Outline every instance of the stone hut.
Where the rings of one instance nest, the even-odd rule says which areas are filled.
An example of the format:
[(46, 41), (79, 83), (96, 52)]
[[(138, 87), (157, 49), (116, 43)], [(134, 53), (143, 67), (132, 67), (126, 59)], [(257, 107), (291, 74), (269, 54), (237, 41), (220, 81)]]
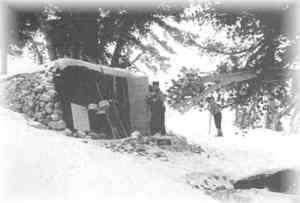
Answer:
[(74, 59), (64, 58), (52, 62), (46, 65), (45, 70), (31, 73), (19, 74), (9, 78), (7, 81), (6, 96), (7, 105), (14, 110), (23, 113), (30, 118), (45, 125), (49, 128), (57, 130), (63, 130), (68, 129), (74, 132), (80, 132), (82, 136), (92, 133), (97, 134), (104, 134), (109, 138), (121, 138), (127, 136), (133, 131), (137, 130), (144, 134), (149, 133), (149, 114), (146, 109), (145, 98), (148, 93), (148, 77), (127, 70), (89, 63), (84, 61)]

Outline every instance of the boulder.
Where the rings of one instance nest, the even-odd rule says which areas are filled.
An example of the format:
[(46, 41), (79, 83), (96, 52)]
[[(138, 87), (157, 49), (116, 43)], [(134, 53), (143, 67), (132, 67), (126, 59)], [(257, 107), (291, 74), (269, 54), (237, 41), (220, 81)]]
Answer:
[(53, 112), (54, 114), (63, 115), (63, 111), (60, 109), (54, 109)]
[(135, 139), (137, 139), (141, 136), (142, 136), (140, 132), (139, 131), (135, 131), (131, 133), (131, 137)]
[(52, 83), (48, 84), (47, 84), (44, 86), (47, 91), (50, 92), (50, 90), (52, 94), (54, 90), (55, 93), (55, 88), (54, 84), (50, 84)]
[(42, 85), (39, 85), (35, 87), (34, 90), (34, 91), (39, 93), (43, 91), (43, 89), (44, 89)]
[(41, 112), (37, 112), (34, 114), (34, 118), (39, 119), (43, 118), (43, 114)]
[(20, 103), (15, 103), (14, 105), (13, 103), (13, 108), (18, 111), (21, 111), (22, 109), (22, 104)]
[(51, 114), (53, 111), (53, 104), (51, 103), (47, 103), (45, 106), (45, 111), (49, 114)]
[(58, 114), (56, 113), (52, 113), (54, 114), (50, 114), (52, 115), (50, 116), (53, 121), (56, 121), (61, 120), (61, 116)]
[(42, 101), (47, 102), (51, 100), (51, 98), (52, 100), (51, 95), (44, 93), (40, 96), (39, 100), (40, 99)]
[[(50, 127), (51, 129), (51, 125), (49, 125), (49, 123), (51, 120), (51, 119), (43, 115), (43, 118), (41, 119), (42, 121), (41, 122), (46, 125)], [(53, 127), (52, 129), (54, 129)]]
[(22, 112), (27, 113), (30, 111), (30, 107), (26, 106), (28, 105), (23, 105), (22, 110)]
[(41, 107), (45, 107), (46, 103), (42, 101), (40, 102), (39, 103), (40, 108)]
[(35, 105), (33, 101), (31, 100), (30, 99), (27, 103), (28, 106), (30, 107), (34, 107)]
[(72, 131), (70, 129), (67, 128), (64, 130), (64, 134), (67, 136), (72, 136)]
[[(48, 94), (51, 98), (55, 96), (56, 96), (56, 91), (53, 89), (51, 89), (47, 91), (47, 96)], [(54, 89), (54, 86), (53, 87)]]
[(157, 134), (155, 134), (151, 139), (159, 146), (168, 145), (172, 145), (172, 138), (169, 136)]
[(48, 124), (48, 125), (51, 129), (60, 130), (64, 130), (66, 127), (66, 125), (64, 121), (62, 120), (58, 120), (60, 121), (50, 121)]
[(55, 102), (54, 105), (55, 110), (56, 109), (60, 109), (61, 107), (61, 103), (59, 102)]
[(86, 135), (86, 132), (79, 130), (76, 132), (77, 136), (77, 137), (82, 138), (86, 137), (87, 133)]
[(156, 151), (158, 152), (154, 152), (153, 155), (155, 158), (160, 158), (158, 159), (166, 160), (167, 162), (168, 158), (165, 152), (161, 151)]

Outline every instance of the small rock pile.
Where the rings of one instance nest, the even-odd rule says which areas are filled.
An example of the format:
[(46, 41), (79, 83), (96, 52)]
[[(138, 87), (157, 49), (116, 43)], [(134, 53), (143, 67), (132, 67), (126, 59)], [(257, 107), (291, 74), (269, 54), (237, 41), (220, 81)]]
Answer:
[(165, 161), (169, 161), (166, 153), (160, 149), (159, 148), (155, 148), (155, 143), (150, 141), (151, 140), (147, 138), (149, 137), (139, 138), (130, 137), (118, 142), (108, 142), (104, 143), (104, 147), (105, 147), (115, 152), (126, 153), (135, 154), (141, 156), (156, 158), (158, 158)]
[(109, 141), (102, 143), (104, 147), (111, 149), (113, 151), (124, 153), (130, 153), (148, 157), (153, 158), (157, 158), (164, 161), (168, 161), (168, 155), (167, 157), (168, 152), (182, 152), (186, 151), (194, 153), (198, 153), (200, 154), (204, 152), (204, 151), (200, 146), (189, 144), (186, 139), (175, 135), (169, 136), (156, 135), (152, 136), (144, 136), (137, 132), (134, 132), (130, 137), (120, 140)]
[(44, 125), (48, 128), (56, 130), (63, 130), (66, 128), (66, 124), (62, 118), (62, 113), (63, 115), (61, 104), (58, 97), (53, 80), (55, 73), (51, 69), (48, 71), (45, 70), (32, 73), (19, 74), (11, 78), (7, 83), (5, 93), (6, 105), (11, 109), (17, 112), (24, 113), (27, 117)]
[(186, 175), (186, 180), (188, 184), (198, 189), (201, 189), (207, 192), (217, 191), (224, 190), (229, 190), (233, 189), (233, 180), (229, 179), (227, 176), (221, 175), (212, 174), (196, 172), (191, 173)]

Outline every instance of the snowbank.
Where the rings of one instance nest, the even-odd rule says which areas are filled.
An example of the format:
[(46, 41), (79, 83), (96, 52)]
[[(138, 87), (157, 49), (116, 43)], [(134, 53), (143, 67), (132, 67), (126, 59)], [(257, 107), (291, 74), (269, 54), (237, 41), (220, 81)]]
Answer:
[(94, 200), (115, 201), (122, 199), (138, 200), (142, 199), (148, 202), (156, 200), (163, 200), (175, 198), (206, 202), (216, 202), (201, 192), (192, 189), (182, 181), (179, 178), (175, 168), (166, 163), (154, 160), (150, 161), (118, 153), (114, 153), (106, 149), (95, 145), (91, 145), (80, 142), (76, 138), (67, 137), (58, 132), (47, 130), (36, 129), (27, 125), (22, 115), (0, 108), (0, 126), (2, 138), (1, 145), (1, 179), (4, 202), (8, 200), (26, 200), (31, 202), (41, 200), (67, 200), (78, 201), (83, 200), (86, 202)]

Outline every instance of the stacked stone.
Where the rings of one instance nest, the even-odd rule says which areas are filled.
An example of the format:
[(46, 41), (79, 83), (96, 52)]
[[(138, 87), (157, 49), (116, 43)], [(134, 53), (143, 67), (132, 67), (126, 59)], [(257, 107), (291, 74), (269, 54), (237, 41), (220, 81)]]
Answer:
[[(117, 141), (108, 142), (103, 143), (105, 147), (117, 152), (126, 153), (131, 153), (152, 158), (158, 158), (166, 161), (168, 160), (167, 155), (168, 152), (189, 152), (194, 153), (201, 154), (205, 152), (201, 146), (193, 144), (188, 143), (186, 139), (173, 134), (169, 136), (164, 135), (164, 136), (157, 135), (151, 136), (144, 136), (135, 130), (130, 137)], [(165, 142), (161, 142), (162, 139)], [(170, 140), (168, 141), (165, 140)]]
[(8, 83), (6, 90), (6, 103), (10, 109), (18, 112), (23, 113), (28, 117), (47, 126), (48, 128), (56, 130), (64, 130), (66, 127), (66, 125), (62, 118), (62, 113), (63, 115), (61, 104), (58, 99), (57, 94), (53, 80), (55, 73), (50, 71), (39, 71), (39, 72), (20, 74), (11, 79)]

